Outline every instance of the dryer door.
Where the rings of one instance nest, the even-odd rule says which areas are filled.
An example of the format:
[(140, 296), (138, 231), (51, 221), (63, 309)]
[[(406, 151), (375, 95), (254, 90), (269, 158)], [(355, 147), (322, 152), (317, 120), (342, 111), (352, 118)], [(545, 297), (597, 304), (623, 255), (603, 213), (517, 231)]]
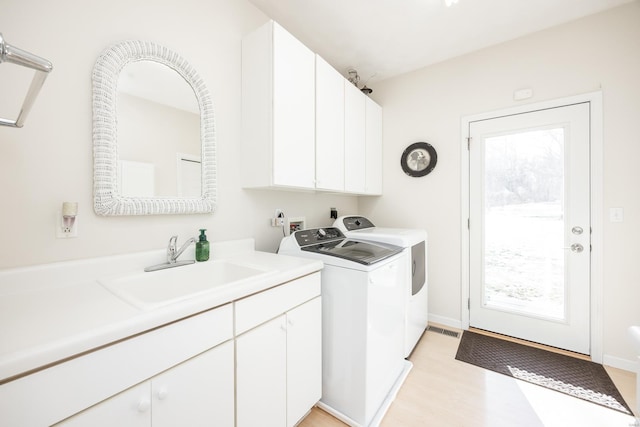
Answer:
[(426, 249), (424, 240), (411, 248), (412, 266), (411, 264), (412, 272), (412, 295), (416, 295), (424, 286), (426, 282), (426, 260), (425, 251)]

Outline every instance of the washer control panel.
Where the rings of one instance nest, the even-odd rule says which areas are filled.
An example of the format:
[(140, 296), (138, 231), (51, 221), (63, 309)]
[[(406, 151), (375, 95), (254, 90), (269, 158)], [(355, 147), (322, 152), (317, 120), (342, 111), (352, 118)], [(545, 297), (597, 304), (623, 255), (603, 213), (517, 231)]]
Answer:
[(359, 216), (347, 216), (349, 217), (344, 217), (343, 221), (344, 227), (345, 225), (346, 230), (350, 231), (364, 229), (371, 228), (375, 227), (373, 223), (365, 217)]
[(312, 244), (323, 243), (329, 241), (337, 240), (346, 238), (344, 235), (338, 228), (332, 227), (322, 228), (302, 230), (295, 232), (295, 237), (297, 242), (300, 247), (307, 246)]

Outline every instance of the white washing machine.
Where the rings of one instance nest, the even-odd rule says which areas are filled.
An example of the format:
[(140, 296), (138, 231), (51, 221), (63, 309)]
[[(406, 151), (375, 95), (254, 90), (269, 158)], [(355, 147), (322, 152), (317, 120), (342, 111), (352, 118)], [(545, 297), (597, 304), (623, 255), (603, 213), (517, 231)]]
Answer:
[(320, 259), (325, 264), (321, 274), (322, 291), (323, 367), (323, 392), (319, 406), (351, 426), (373, 427), (378, 426), (405, 379), (412, 365), (403, 355), (404, 315), (404, 291), (406, 254), (400, 247), (348, 238), (336, 228), (299, 230), (282, 240), (278, 254)]
[(333, 226), (339, 228), (347, 237), (365, 241), (386, 243), (402, 247), (407, 256), (405, 262), (405, 267), (408, 272), (405, 290), (406, 307), (405, 322), (404, 356), (408, 357), (415, 347), (427, 326), (428, 320), (427, 254), (427, 234), (425, 230), (415, 229), (389, 228), (377, 227), (367, 218), (360, 216), (343, 216), (336, 219)]

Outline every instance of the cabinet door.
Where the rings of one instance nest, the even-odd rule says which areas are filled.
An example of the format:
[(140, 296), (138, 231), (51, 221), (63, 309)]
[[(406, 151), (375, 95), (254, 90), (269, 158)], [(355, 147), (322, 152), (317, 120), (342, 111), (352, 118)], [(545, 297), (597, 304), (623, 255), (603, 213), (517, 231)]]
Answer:
[(54, 425), (68, 427), (84, 427), (88, 426), (95, 427), (151, 427), (151, 410), (150, 391), (151, 385), (150, 381), (146, 381), (118, 394), (67, 419)]
[(283, 315), (247, 332), (236, 339), (236, 396), (237, 412), (236, 427), (281, 427), (286, 425), (286, 324), (285, 316)]
[(318, 297), (292, 310), (286, 314), (287, 320), (287, 427), (293, 426), (320, 400), (322, 391), (322, 353), (321, 298)]
[(273, 185), (315, 188), (315, 54), (275, 22), (273, 28), (273, 167)]
[(365, 189), (366, 140), (365, 127), (365, 95), (351, 83), (345, 80), (344, 82), (345, 92), (345, 192), (364, 193)]
[(366, 176), (365, 193), (373, 195), (382, 195), (382, 108), (368, 97), (365, 97), (365, 118), (366, 126), (365, 130), (366, 150)]
[(321, 190), (344, 191), (344, 126), (345, 122), (344, 111), (344, 77), (340, 74), (320, 56), (316, 55), (316, 188)]
[(228, 341), (189, 360), (157, 376), (152, 379), (152, 423), (153, 427), (201, 426), (234, 427), (234, 349), (232, 341)]

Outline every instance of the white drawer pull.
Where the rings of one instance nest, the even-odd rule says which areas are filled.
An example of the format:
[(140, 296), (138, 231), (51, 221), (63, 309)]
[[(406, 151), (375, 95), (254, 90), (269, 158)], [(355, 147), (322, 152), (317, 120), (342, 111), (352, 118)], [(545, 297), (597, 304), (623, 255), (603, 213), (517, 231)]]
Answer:
[(138, 403), (137, 408), (138, 412), (144, 413), (145, 412), (150, 409), (150, 400), (147, 398), (141, 398)]
[(168, 391), (167, 387), (164, 386), (160, 388), (157, 393), (157, 396), (159, 400), (163, 400), (167, 397), (168, 393)]

